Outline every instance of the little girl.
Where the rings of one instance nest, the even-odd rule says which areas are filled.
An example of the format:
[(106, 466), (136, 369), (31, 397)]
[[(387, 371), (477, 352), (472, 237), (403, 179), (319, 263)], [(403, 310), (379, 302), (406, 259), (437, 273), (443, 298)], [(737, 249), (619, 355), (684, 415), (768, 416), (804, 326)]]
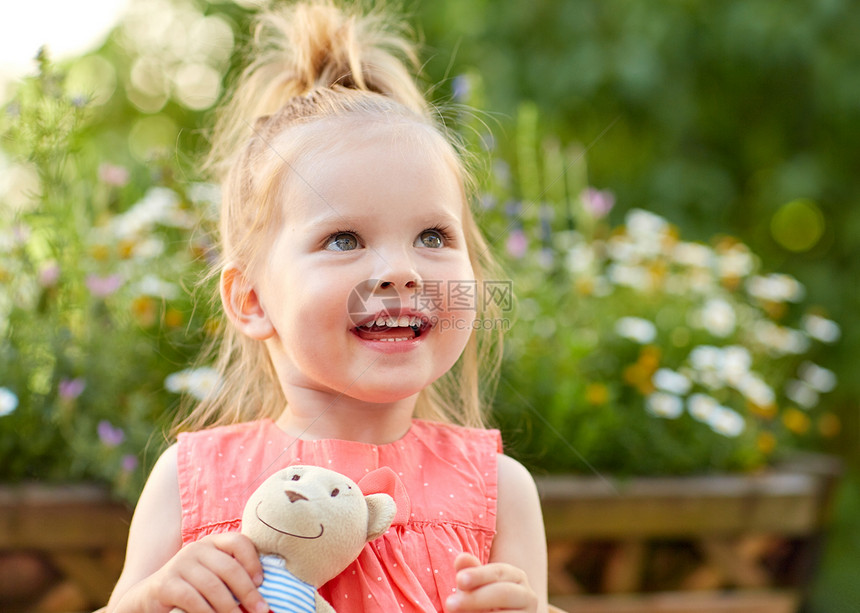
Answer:
[(263, 576), (253, 544), (237, 532), (245, 500), (266, 476), (292, 463), (329, 467), (357, 480), (387, 466), (400, 478), (391, 488), (399, 511), (389, 532), (367, 545), (354, 564), (319, 590), (337, 611), (546, 611), (546, 543), (536, 489), (524, 467), (502, 454), (498, 431), (483, 429), (478, 384), (492, 379), (496, 359), (478, 319), (492, 310), (480, 294), (492, 262), (468, 207), (467, 172), (455, 146), (437, 122), (407, 68), (413, 49), (383, 16), (357, 14), (322, 0), (263, 15), (256, 31), (256, 58), (243, 74), (219, 122), (210, 164), (222, 182), (220, 294), (227, 320), (218, 362), (223, 381), (213, 397), (196, 407), (178, 440), (158, 461), (141, 496), (131, 526), (125, 566), (108, 605), (108, 611), (234, 612), (240, 603), (250, 613), (268, 610), (256, 588)]

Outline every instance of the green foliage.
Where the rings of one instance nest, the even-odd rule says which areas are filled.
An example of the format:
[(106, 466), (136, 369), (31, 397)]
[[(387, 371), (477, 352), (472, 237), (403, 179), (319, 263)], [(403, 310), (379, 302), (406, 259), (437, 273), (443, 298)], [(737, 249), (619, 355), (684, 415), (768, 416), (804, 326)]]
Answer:
[[(857, 460), (857, 401), (860, 385), (851, 368), (860, 347), (858, 293), (852, 289), (859, 277), (860, 184), (856, 170), (860, 165), (860, 38), (860, 5), (842, 0), (806, 1), (753, 0), (656, 2), (621, 0), (537, 0), (531, 3), (441, 0), (415, 3), (418, 20), (433, 55), (427, 66), (428, 80), (472, 72), (483, 78), (486, 107), (515, 119), (522, 100), (533, 100), (540, 112), (543, 133), (588, 147), (588, 183), (614, 191), (619, 205), (611, 214), (612, 225), (621, 223), (628, 208), (650, 210), (675, 223), (690, 240), (707, 241), (715, 234), (731, 234), (752, 247), (767, 268), (796, 276), (828, 316), (842, 323), (846, 338), (828, 351), (827, 362), (842, 382), (830, 401), (844, 422), (843, 434), (832, 447)], [(509, 121), (501, 121), (508, 134), (497, 139), (504, 159), (518, 160)]]
[(156, 453), (163, 441), (156, 437), (169, 421), (175, 400), (164, 388), (165, 377), (187, 364), (201, 342), (205, 309), (194, 310), (183, 283), (202, 266), (200, 256), (207, 247), (189, 232), (198, 224), (190, 197), (194, 184), (175, 181), (170, 163), (154, 159), (131, 169), (116, 165), (93, 123), (94, 107), (85, 97), (66, 94), (64, 75), (41, 54), (39, 75), (26, 80), (4, 111), (1, 141), (19, 177), (28, 177), (31, 185), (16, 202), (0, 201), (0, 329), (0, 383), (8, 403), (0, 421), (0, 481), (25, 479), (64, 480), (98, 479), (111, 483), (118, 494), (135, 500), (151, 463), (146, 450)]
[[(517, 114), (517, 173), (497, 172), (508, 166), (498, 160), (484, 199), (483, 224), (492, 238), (505, 245), (507, 264), (519, 302), (517, 320), (507, 338), (505, 360), (495, 413), (513, 453), (538, 471), (598, 471), (619, 474), (663, 474), (756, 469), (799, 447), (820, 444), (822, 434), (831, 437), (839, 430), (839, 418), (826, 406), (837, 381), (833, 372), (818, 365), (842, 334), (838, 326), (804, 303), (804, 288), (792, 276), (763, 273), (758, 257), (736, 239), (718, 235), (708, 244), (681, 239), (679, 229), (660, 216), (636, 208), (627, 212), (624, 225), (614, 226), (606, 220), (614, 202), (612, 194), (587, 187), (582, 149), (563, 149), (551, 139), (540, 145), (536, 107), (525, 104)], [(530, 195), (519, 201), (512, 194)]]

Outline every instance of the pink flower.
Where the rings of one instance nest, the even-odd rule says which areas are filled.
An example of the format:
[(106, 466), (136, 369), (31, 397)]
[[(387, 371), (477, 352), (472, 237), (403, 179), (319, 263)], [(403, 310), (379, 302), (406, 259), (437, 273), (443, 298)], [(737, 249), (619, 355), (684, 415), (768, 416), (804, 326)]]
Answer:
[(123, 281), (121, 275), (115, 274), (102, 277), (97, 275), (88, 275), (86, 279), (86, 284), (91, 293), (95, 296), (100, 297), (106, 297), (114, 293), (121, 286)]
[(107, 420), (103, 420), (98, 423), (97, 430), (99, 438), (106, 447), (115, 447), (122, 443), (125, 439), (125, 434), (122, 429), (114, 426)]
[(73, 400), (79, 397), (86, 387), (85, 379), (79, 378), (73, 379), (63, 379), (59, 382), (58, 391), (61, 398), (65, 400)]
[(584, 190), (581, 195), (581, 200), (586, 211), (595, 218), (601, 218), (606, 216), (614, 206), (615, 202), (615, 196), (610, 190), (599, 190), (589, 187)]
[(59, 279), (60, 273), (60, 267), (55, 261), (51, 261), (41, 267), (38, 273), (38, 281), (41, 286), (46, 288), (54, 287)]
[(128, 183), (129, 179), (129, 171), (124, 167), (108, 163), (104, 163), (99, 166), (98, 173), (99, 179), (104, 183), (111, 186), (122, 187)]
[(506, 244), (506, 250), (513, 257), (518, 259), (523, 257), (527, 251), (528, 243), (527, 238), (522, 230), (518, 228), (511, 231)]

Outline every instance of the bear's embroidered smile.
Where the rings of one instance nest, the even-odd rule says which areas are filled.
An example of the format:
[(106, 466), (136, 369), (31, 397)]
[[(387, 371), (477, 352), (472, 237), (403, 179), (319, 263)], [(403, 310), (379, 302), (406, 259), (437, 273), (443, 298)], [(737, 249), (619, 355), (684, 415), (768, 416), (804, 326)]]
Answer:
[(325, 528), (322, 523), (319, 525), (320, 529), (319, 535), (311, 536), (300, 535), (277, 528), (264, 520), (259, 513), (259, 508), (263, 501), (261, 500), (257, 505), (255, 509), (255, 515), (259, 521), (269, 528), (279, 533), (297, 538), (310, 540), (320, 538), (324, 533)]

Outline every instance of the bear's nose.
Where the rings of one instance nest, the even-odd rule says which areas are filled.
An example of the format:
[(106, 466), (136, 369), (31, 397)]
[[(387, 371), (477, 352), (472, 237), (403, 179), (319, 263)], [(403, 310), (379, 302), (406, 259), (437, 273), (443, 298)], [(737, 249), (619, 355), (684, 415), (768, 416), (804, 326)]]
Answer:
[(297, 501), (302, 500), (307, 501), (308, 499), (300, 493), (294, 491), (286, 490), (285, 493), (292, 504)]

